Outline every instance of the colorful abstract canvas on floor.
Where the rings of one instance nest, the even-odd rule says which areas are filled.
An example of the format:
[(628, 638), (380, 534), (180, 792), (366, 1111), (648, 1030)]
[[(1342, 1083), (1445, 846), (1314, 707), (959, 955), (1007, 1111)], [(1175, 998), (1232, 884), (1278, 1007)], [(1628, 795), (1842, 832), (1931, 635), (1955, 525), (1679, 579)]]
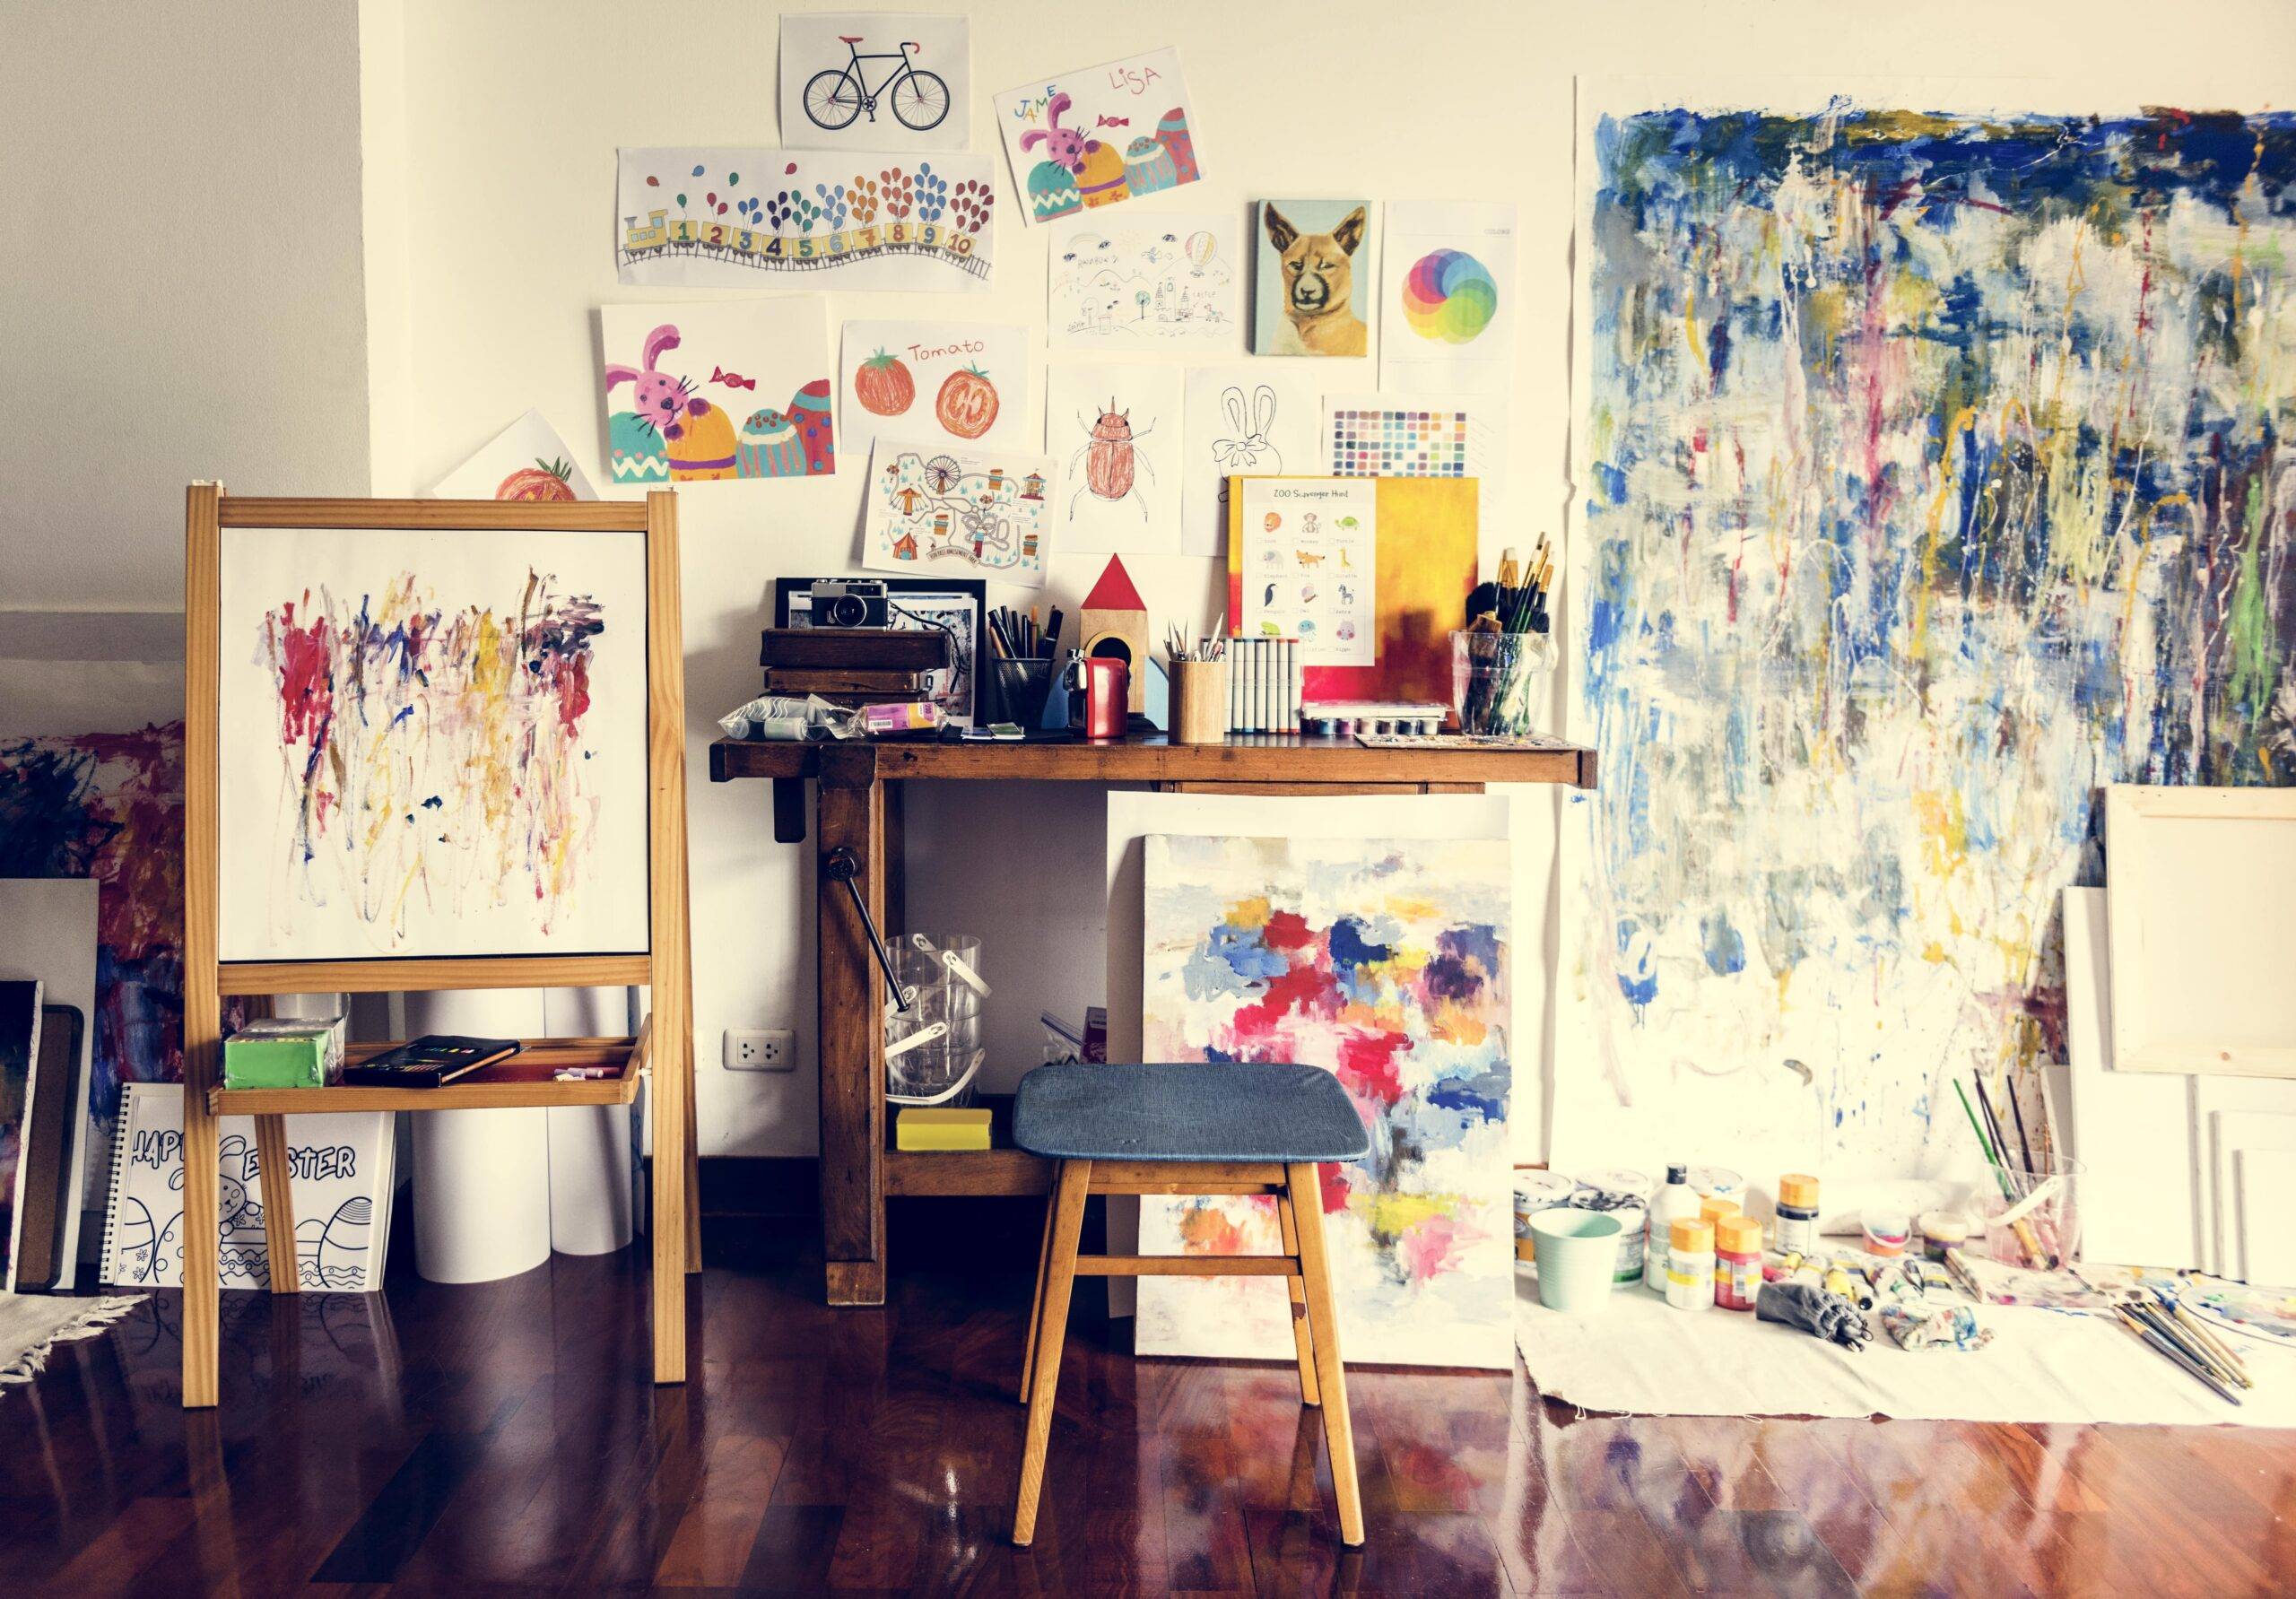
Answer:
[(649, 488), (711, 482), (830, 475), (838, 469), (832, 358), (824, 299), (814, 295), (792, 295), (735, 302), (606, 306), (599, 311), (604, 361), (600, 387), (605, 416), (610, 484), (626, 499)]
[[(1506, 842), (1222, 838), (1155, 834), (1145, 839), (1143, 1042), (1146, 1060), (1302, 1061), (1335, 1072), (1371, 1130), (1371, 1153), (1358, 1162), (1323, 1166), (1320, 1198), (1350, 1362), (1504, 1367), (1511, 1360), (1512, 1257), (1508, 1122), (1511, 1056), (1509, 855)], [(1281, 1280), (1147, 1278), (1140, 1285), (1136, 1350), (1143, 1354), (1288, 1360), (1292, 1352), (1289, 1301)], [(1254, 1197), (1143, 1200), (1140, 1247), (1145, 1253), (1277, 1253), (1281, 1245), (1273, 1202)]]
[(224, 543), (221, 609), (221, 955), (223, 960), (639, 952), (648, 947), (648, 739), (645, 538), (638, 534), (502, 532), (481, 540), (455, 531), (242, 529)]
[(0, 878), (91, 877), (99, 882), (97, 976), (89, 1101), (91, 1118), (100, 1131), (113, 1124), (124, 1083), (181, 1079), (183, 877), (182, 864), (183, 743), (180, 722), (140, 730), (0, 740)]
[(1600, 790), (1567, 804), (1564, 979), (1552, 1158), (1565, 1169), (1674, 1151), (1732, 1151), (1734, 1166), (1917, 1174), (1974, 1152), (1948, 1079), (2063, 1059), (2064, 997), (2054, 910), (2067, 883), (2100, 881), (2099, 786), (2110, 783), (2286, 784), (2296, 778), (2296, 558), (2285, 437), (2295, 409), (2296, 116), (2081, 107), (1944, 110), (1928, 96), (1807, 102), (1802, 91), (1685, 98), (1634, 83), (1590, 92), (1581, 152), (1578, 508), (1568, 608), (1579, 647), (1574, 733), (1603, 751)]

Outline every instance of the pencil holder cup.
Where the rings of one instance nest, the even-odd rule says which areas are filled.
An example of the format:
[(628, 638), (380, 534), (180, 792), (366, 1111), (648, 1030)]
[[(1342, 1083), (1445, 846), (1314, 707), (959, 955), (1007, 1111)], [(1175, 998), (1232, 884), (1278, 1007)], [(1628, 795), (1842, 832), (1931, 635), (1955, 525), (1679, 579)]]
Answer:
[(1224, 743), (1229, 722), (1229, 665), (1225, 659), (1205, 661), (1180, 661), (1172, 665), (1173, 708), (1170, 737), (1173, 743)]
[(1982, 1193), (1987, 1252), (1995, 1261), (2014, 1266), (2042, 1270), (2060, 1269), (2080, 1256), (2078, 1190), (2082, 1178), (2081, 1162), (2066, 1157), (2035, 1154), (2032, 1173), (2006, 1166), (1996, 1168), (1997, 1177)]
[(1567, 1208), (1554, 1208), (1533, 1215), (1528, 1222), (1535, 1246), (1541, 1302), (1550, 1309), (1574, 1315), (1594, 1315), (1607, 1307), (1615, 1278), (1614, 1268), (1624, 1223), (1616, 1213)]
[[(1028, 729), (1041, 728), (1048, 700), (1058, 678), (1057, 664), (1048, 658), (1001, 658), (995, 660), (996, 680), (1003, 718)], [(1061, 719), (1064, 726), (1066, 718), (1065, 704)]]
[(1462, 734), (1479, 737), (1525, 738), (1535, 733), (1538, 703), (1555, 658), (1551, 634), (1456, 630), (1451, 634), (1453, 703)]

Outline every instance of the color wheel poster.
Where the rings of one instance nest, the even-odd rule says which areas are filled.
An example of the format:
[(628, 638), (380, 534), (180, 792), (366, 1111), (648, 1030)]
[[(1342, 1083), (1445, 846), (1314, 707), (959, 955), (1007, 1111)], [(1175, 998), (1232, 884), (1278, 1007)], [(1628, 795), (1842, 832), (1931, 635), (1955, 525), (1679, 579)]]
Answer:
[(1299, 638), (1302, 665), (1367, 666), (1375, 664), (1377, 484), (1373, 480), (1246, 479), (1240, 487), (1242, 634)]
[(1509, 392), (1516, 282), (1516, 210), (1503, 204), (1393, 202), (1387, 205), (1379, 381), (1380, 389), (1430, 388), (1466, 395), (1503, 395)]

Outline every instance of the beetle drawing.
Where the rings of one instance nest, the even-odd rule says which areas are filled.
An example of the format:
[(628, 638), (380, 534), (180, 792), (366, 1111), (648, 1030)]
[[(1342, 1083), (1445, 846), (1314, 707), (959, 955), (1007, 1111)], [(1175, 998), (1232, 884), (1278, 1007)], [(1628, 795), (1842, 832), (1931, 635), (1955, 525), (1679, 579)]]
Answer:
[(1073, 475), (1080, 461), (1086, 466), (1080, 486), (1072, 497), (1071, 515), (1086, 493), (1112, 504), (1133, 499), (1144, 524), (1150, 517), (1145, 500), (1135, 493), (1136, 474), (1144, 473), (1152, 481), (1153, 472), (1135, 450), (1135, 441), (1154, 431), (1153, 421), (1135, 433), (1129, 420), (1129, 411), (1118, 412), (1113, 397), (1093, 422), (1087, 423), (1080, 413), (1076, 422), (1088, 437), (1068, 465)]

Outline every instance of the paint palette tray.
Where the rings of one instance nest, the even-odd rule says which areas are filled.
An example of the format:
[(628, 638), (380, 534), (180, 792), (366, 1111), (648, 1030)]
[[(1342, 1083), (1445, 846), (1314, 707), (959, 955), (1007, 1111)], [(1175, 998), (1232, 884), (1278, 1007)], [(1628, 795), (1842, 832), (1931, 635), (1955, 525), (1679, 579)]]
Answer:
[[(329, 1087), (275, 1089), (210, 1089), (210, 1107), (215, 1115), (269, 1115), (343, 1111), (417, 1110), (627, 1104), (633, 1101), (651, 1058), (650, 1019), (636, 1037), (524, 1039), (519, 1054), (437, 1088), (399, 1088), (344, 1084)], [(352, 1045), (345, 1049), (345, 1064), (352, 1065), (397, 1047), (395, 1041)]]

